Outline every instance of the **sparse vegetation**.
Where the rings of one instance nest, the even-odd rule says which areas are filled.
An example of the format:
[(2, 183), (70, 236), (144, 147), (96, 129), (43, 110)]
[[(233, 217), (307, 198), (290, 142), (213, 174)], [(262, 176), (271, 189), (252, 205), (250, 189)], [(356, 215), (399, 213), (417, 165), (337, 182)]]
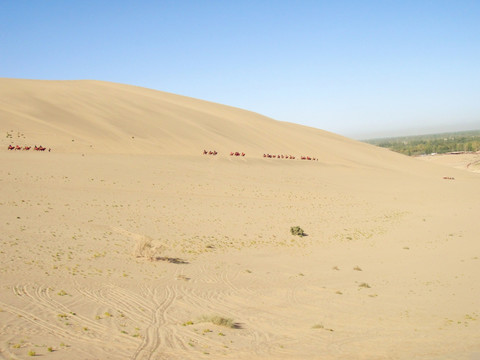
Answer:
[(137, 242), (134, 252), (134, 255), (138, 258), (144, 258), (148, 260), (152, 261), (156, 260), (159, 256), (164, 247), (160, 246), (154, 246), (152, 239), (147, 237), (143, 237), (142, 239)]
[(366, 140), (365, 142), (378, 146), (391, 149), (392, 150), (407, 155), (420, 155), (436, 153), (461, 152), (470, 152), (480, 150), (480, 130), (471, 131), (414, 136), (387, 138)]
[(236, 326), (234, 320), (230, 318), (228, 318), (217, 316), (207, 316), (203, 315), (199, 320), (199, 322), (208, 322), (212, 323), (216, 325), (222, 326), (230, 328), (235, 328)]
[(330, 328), (325, 328), (323, 324), (316, 324), (311, 327), (314, 329), (322, 329), (333, 332), (334, 330)]
[(302, 237), (306, 235), (304, 231), (301, 227), (297, 226), (292, 226), (290, 229), (291, 234), (294, 235)]

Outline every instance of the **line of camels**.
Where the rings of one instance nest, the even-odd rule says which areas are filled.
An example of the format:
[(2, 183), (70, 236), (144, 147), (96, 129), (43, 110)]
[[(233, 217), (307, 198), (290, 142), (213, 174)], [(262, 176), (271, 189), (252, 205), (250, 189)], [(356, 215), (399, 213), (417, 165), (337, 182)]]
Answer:
[[(8, 146), (8, 150), (20, 150), (27, 151), (31, 149), (33, 147), (29, 146), (23, 146), (15, 145), (17, 146), (9, 145)], [(44, 151), (47, 149), (44, 147), (35, 145), (34, 148), (35, 151)], [(51, 150), (49, 147), (48, 151), (50, 152)]]
[[(284, 154), (279, 155), (265, 154), (264, 152), (263, 157), (266, 158), (289, 159), (293, 160), (297, 158), (296, 157), (291, 155), (282, 155)], [(214, 156), (218, 154), (218, 152), (214, 150), (203, 150), (203, 155), (210, 155)], [(301, 160), (318, 161), (318, 158), (313, 157), (309, 156), (301, 156), (300, 158)], [(240, 156), (244, 157), (247, 155), (243, 152), (230, 152), (230, 156)]]

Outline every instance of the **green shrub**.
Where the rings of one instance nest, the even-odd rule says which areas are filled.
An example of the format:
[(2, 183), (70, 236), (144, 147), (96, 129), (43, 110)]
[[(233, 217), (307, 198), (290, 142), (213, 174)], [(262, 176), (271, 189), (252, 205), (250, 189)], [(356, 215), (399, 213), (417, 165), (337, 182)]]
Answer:
[(301, 237), (305, 236), (304, 230), (298, 226), (294, 226), (290, 228), (290, 231), (292, 235), (297, 235)]

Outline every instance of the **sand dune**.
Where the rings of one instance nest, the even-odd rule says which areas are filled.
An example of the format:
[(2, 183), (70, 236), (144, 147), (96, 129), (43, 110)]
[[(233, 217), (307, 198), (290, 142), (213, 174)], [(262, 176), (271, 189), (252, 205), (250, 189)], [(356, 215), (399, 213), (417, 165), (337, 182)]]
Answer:
[(258, 114), (227, 106), (157, 91), (132, 86), (96, 81), (39, 81), (11, 79), (0, 79), (0, 113), (5, 131), (19, 132), (24, 135), (11, 143), (41, 143), (61, 152), (191, 155), (197, 155), (204, 149), (214, 149), (222, 155), (227, 155), (232, 151), (243, 151), (250, 157), (261, 157), (263, 153), (320, 156), (323, 162), (355, 164), (379, 160), (384, 163), (382, 151), (371, 146), (320, 130), (289, 123), (282, 123)]
[[(245, 110), (131, 86), (94, 81), (44, 81), (0, 79), (0, 185), (0, 242), (0, 359), (25, 359), (32, 353), (53, 359), (480, 359), (480, 246), (476, 221), (480, 209), (479, 174), (406, 157), (320, 130), (279, 122)], [(266, 152), (316, 156), (320, 161), (264, 159)], [(8, 144), (51, 146), (52, 152), (8, 151)], [(309, 236), (301, 237), (290, 235), (291, 226), (301, 226)], [(218, 156), (202, 156), (203, 149), (217, 149)], [(229, 157), (229, 151), (245, 151), (246, 157)]]
[(425, 156), (417, 157), (417, 159), (437, 164), (444, 165), (456, 168), (473, 172), (480, 173), (480, 152), (475, 153), (448, 154), (441, 154)]

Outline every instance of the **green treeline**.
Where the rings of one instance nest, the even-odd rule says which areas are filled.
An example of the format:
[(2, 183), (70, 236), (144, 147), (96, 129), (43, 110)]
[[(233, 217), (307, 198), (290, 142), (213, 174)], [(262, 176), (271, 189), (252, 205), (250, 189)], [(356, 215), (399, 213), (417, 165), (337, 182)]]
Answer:
[(480, 130), (471, 131), (425, 135), (375, 139), (365, 140), (364, 142), (381, 147), (388, 148), (396, 152), (411, 156), (436, 153), (465, 152), (480, 151)]

